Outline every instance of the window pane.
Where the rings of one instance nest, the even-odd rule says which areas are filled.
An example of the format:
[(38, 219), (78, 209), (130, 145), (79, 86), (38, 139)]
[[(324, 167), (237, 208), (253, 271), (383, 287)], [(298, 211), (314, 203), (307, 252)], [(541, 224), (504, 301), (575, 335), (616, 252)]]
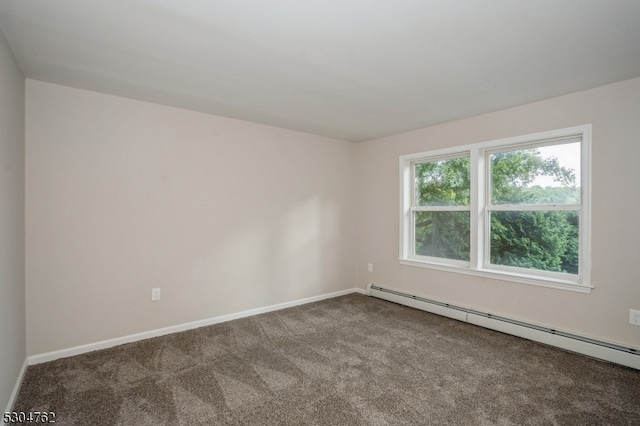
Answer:
[(466, 211), (444, 212), (440, 211), (438, 212), (415, 212), (415, 254), (418, 255), (468, 261), (470, 257), (470, 212)]
[(517, 267), (574, 274), (578, 274), (579, 236), (579, 213), (574, 211), (495, 211), (491, 213), (490, 240), (490, 260), (491, 264)]
[(492, 204), (498, 205), (539, 204), (580, 204), (580, 142), (571, 143), (490, 154), (491, 180), (492, 178), (491, 198)]
[(470, 201), (470, 159), (468, 157), (443, 160), (414, 164), (415, 188), (415, 206), (454, 206), (469, 205)]

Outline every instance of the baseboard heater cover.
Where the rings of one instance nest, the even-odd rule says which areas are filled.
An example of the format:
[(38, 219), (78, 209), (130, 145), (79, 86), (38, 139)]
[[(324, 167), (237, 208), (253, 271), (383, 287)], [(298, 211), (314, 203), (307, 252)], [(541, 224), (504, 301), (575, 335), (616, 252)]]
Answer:
[(640, 351), (635, 349), (570, 333), (565, 332), (479, 311), (421, 297), (374, 285), (370, 285), (368, 289), (371, 296), (465, 322), (535, 341), (558, 347), (567, 350), (640, 370)]

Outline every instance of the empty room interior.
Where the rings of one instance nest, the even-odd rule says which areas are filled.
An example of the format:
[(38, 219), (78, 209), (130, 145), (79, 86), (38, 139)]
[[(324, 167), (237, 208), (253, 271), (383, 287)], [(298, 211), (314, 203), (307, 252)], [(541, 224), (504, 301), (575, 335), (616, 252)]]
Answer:
[(640, 283), (635, 265), (640, 253), (640, 2), (636, 0), (270, 1), (158, 1), (0, 0), (0, 397), (5, 423), (115, 424), (640, 424)]

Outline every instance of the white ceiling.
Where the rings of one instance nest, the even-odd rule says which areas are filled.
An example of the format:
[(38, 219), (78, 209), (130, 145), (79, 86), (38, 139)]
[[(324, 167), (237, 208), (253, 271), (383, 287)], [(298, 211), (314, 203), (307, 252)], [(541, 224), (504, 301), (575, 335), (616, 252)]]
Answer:
[(353, 141), (367, 140), (640, 76), (640, 0), (196, 0), (0, 0), (0, 26), (27, 78), (170, 105)]

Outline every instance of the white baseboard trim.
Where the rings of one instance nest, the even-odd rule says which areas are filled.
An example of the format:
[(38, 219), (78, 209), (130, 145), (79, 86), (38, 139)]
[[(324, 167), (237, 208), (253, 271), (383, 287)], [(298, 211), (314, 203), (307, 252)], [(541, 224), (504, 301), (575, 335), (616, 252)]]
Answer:
[(565, 332), (549, 329), (544, 327), (469, 309), (438, 301), (431, 300), (387, 288), (383, 288), (376, 285), (369, 285), (368, 288), (371, 296), (394, 302), (400, 304), (490, 329), (557, 347), (570, 351), (640, 370), (640, 350)]
[(625, 352), (596, 344), (542, 331), (506, 323), (498, 320), (472, 314), (468, 314), (468, 322), (480, 326), (546, 344), (581, 354), (640, 370), (640, 355)]
[(349, 289), (278, 304), (268, 306), (211, 318), (148, 331), (74, 347), (30, 356), (27, 358), (28, 366), (51, 361), (58, 359), (78, 355), (89, 352), (108, 348), (124, 344), (189, 330), (224, 322), (279, 310), (354, 293), (355, 292), (365, 294), (364, 290), (357, 288)]
[(25, 359), (19, 373), (15, 384), (12, 392), (9, 399), (5, 412), (9, 412), (12, 411), (14, 404), (22, 384), (25, 372), (28, 365), (28, 361), (29, 360)]
[(366, 290), (359, 288), (357, 288), (357, 287), (353, 289), (353, 292), (365, 295), (369, 295), (369, 292)]

